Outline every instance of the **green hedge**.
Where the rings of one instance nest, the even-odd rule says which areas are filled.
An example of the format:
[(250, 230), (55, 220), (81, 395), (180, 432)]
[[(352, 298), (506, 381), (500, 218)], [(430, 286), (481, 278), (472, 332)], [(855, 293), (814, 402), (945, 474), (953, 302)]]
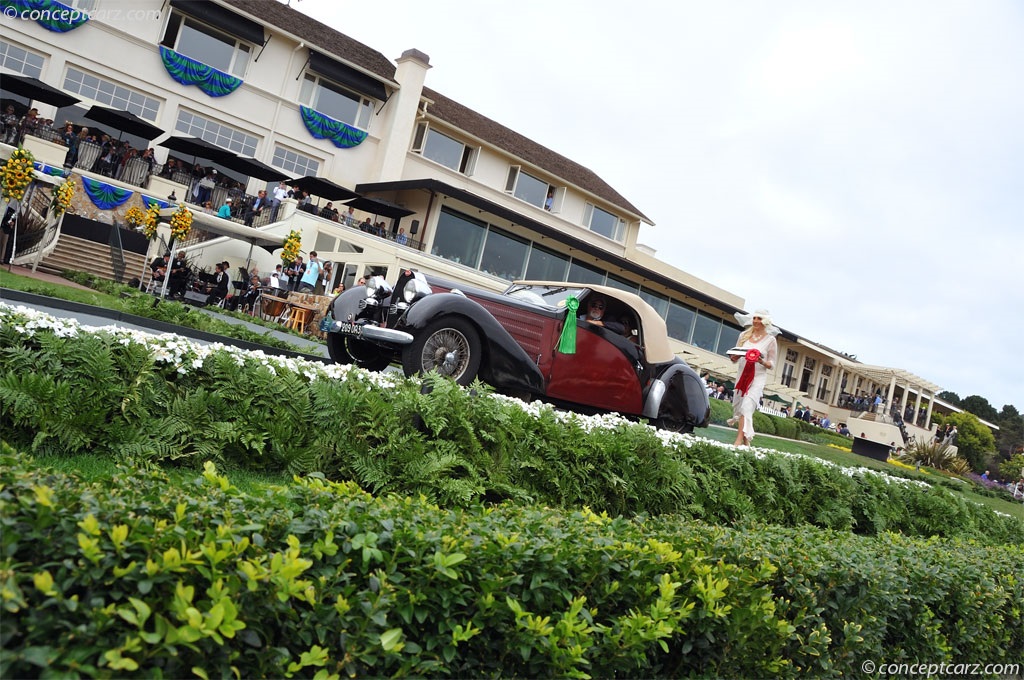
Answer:
[(407, 497), (373, 498), (350, 483), (335, 485), (313, 478), (246, 496), (209, 467), (194, 483), (172, 484), (160, 473), (125, 468), (106, 483), (84, 483), (72, 476), (36, 469), (28, 457), (0, 456), (0, 564), (2, 603), (0, 677), (320, 677), (415, 675), (461, 677), (836, 677), (860, 674), (862, 662), (1015, 662), (1024, 646), (1024, 553), (1019, 546), (983, 546), (970, 541), (918, 540), (891, 535), (868, 538), (827, 531), (746, 525), (733, 529), (690, 523), (671, 517), (627, 519), (529, 506), (442, 508)]
[(39, 326), (29, 335), (11, 323), (0, 325), (0, 430), (14, 447), (34, 453), (72, 455), (83, 450), (140, 465), (164, 464), (199, 468), (208, 460), (222, 467), (304, 474), (317, 471), (334, 480), (353, 480), (370, 492), (419, 496), (454, 508), (470, 502), (515, 500), (569, 508), (585, 506), (614, 515), (670, 513), (711, 522), (761, 521), (790, 526), (806, 523), (867, 534), (894, 531), (915, 535), (966, 536), (995, 543), (1024, 542), (1024, 521), (996, 513), (948, 491), (861, 469), (842, 468), (813, 458), (729, 447), (691, 437), (671, 436), (612, 417), (577, 418), (535, 404), (528, 407), (439, 380), (428, 380), (429, 393), (416, 381), (235, 351), (197, 348), (177, 338), (137, 341), (130, 335), (78, 333), (73, 337)]

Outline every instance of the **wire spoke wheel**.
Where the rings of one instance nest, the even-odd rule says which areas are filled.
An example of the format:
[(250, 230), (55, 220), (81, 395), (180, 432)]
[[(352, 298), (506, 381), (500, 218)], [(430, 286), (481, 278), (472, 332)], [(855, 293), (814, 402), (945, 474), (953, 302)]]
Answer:
[(470, 351), (469, 342), (465, 335), (455, 329), (445, 328), (431, 335), (424, 344), (421, 360), (424, 371), (436, 371), (442, 375), (456, 379), (464, 373), (469, 363)]
[(407, 375), (422, 373), (433, 372), (452, 379), (462, 385), (467, 385), (474, 380), (479, 370), (482, 357), (481, 343), (477, 332), (474, 327), (465, 320), (454, 318), (438, 320), (419, 333), (415, 341), (403, 350), (403, 367)]

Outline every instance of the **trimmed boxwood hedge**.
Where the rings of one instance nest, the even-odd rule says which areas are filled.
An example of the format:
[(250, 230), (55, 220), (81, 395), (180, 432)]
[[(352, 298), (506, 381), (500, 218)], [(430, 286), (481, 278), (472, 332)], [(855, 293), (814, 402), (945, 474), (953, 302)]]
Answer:
[(160, 472), (124, 468), (109, 481), (92, 483), (36, 467), (32, 459), (9, 452), (0, 458), (0, 569), (2, 606), (0, 668), (1, 677), (259, 677), (387, 675), (553, 677), (835, 677), (859, 674), (863, 662), (1016, 662), (1024, 645), (1024, 552), (1020, 546), (987, 546), (964, 540), (915, 539), (889, 534), (869, 538), (811, 528), (786, 528), (747, 524), (728, 529), (666, 517), (611, 518), (583, 509), (569, 512), (529, 505), (443, 509), (419, 499), (369, 496), (354, 485), (307, 478), (254, 495), (242, 494), (210, 466), (194, 483), (174, 485)]

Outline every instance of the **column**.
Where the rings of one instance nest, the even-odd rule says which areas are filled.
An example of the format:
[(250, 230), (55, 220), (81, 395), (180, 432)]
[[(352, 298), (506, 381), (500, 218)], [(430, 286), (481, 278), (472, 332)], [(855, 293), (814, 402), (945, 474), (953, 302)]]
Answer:
[(385, 106), (385, 129), (380, 130), (380, 143), (368, 181), (394, 181), (402, 178), (402, 172), (417, 122), (419, 105), (427, 71), (431, 67), (427, 55), (415, 49), (405, 50), (397, 62), (395, 79), (401, 87), (392, 94)]

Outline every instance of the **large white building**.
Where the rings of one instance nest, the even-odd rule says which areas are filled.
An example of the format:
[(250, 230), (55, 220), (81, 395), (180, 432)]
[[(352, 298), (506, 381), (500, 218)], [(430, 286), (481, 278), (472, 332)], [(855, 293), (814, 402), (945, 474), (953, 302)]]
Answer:
[[(662, 314), (680, 355), (693, 365), (726, 379), (735, 371), (723, 355), (741, 332), (732, 314), (743, 309), (744, 299), (660, 261), (636, 239), (645, 214), (594, 172), (429, 88), (429, 56), (411, 48), (395, 61), (276, 0), (143, 0), (130, 4), (100, 0), (72, 0), (72, 6), (92, 13), (88, 20), (65, 12), (56, 0), (6, 0), (0, 36), (0, 71), (36, 77), (81, 99), (79, 107), (59, 109), (34, 100), (42, 117), (88, 124), (81, 116), (93, 103), (128, 110), (174, 136), (195, 136), (240, 156), (253, 157), (293, 178), (314, 174), (399, 207), (400, 219), (387, 218), (388, 239), (296, 209), (294, 201), (284, 202), (275, 222), (259, 227), (273, 245), (292, 229), (301, 232), (303, 247), (336, 264), (337, 281), (350, 285), (360, 276), (410, 266), (497, 291), (515, 277), (599, 283), (636, 292)], [(767, 393), (807, 405), (838, 423), (856, 415), (840, 408), (842, 394), (881, 393), (887, 402), (926, 425), (940, 387), (899, 369), (865, 365), (786, 330), (780, 337), (780, 358)], [(246, 261), (251, 243), (217, 234), (237, 233), (216, 217), (200, 217), (211, 238), (185, 244), (199, 262)], [(187, 182), (153, 176), (138, 187), (95, 175), (96, 181), (156, 198), (190, 196)], [(115, 223), (131, 202), (106, 210), (87, 202), (81, 191), (76, 218)], [(25, 144), (41, 159), (60, 167), (66, 150), (60, 145), (29, 137)], [(258, 249), (251, 255), (263, 272), (281, 261), (278, 254)], [(153, 141), (158, 161), (165, 161), (164, 134)], [(247, 194), (268, 186), (266, 181), (249, 179)], [(358, 213), (378, 220), (393, 207)], [(861, 421), (850, 430), (873, 428)], [(395, 241), (400, 229), (407, 242)]]

